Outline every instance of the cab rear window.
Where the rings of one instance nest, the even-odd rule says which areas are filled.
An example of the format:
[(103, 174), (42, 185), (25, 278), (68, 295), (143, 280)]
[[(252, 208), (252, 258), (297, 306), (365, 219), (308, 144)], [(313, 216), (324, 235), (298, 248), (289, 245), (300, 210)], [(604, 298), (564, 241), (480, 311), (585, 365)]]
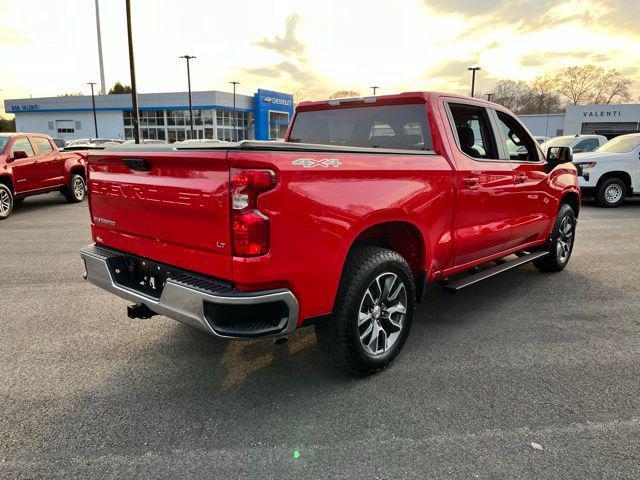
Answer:
[(425, 104), (411, 104), (407, 105), (369, 106), (298, 112), (288, 142), (360, 147), (418, 150), (433, 150), (432, 142), (427, 117)]

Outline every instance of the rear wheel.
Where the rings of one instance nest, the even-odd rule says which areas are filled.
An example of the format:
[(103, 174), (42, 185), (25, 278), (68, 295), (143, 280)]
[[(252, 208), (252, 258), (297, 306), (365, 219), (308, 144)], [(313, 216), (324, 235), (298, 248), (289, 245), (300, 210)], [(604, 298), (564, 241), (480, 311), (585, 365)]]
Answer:
[(599, 205), (605, 207), (616, 207), (623, 203), (625, 199), (627, 190), (625, 182), (622, 179), (613, 177), (615, 178), (608, 178), (601, 183), (596, 193), (596, 200)]
[(14, 204), (14, 200), (13, 195), (10, 189), (4, 184), (0, 184), (0, 220), (8, 218), (11, 213), (13, 209)]
[(571, 255), (575, 239), (576, 221), (575, 214), (572, 208), (567, 204), (562, 204), (558, 212), (548, 243), (547, 249), (549, 254), (546, 256), (534, 261), (534, 265), (541, 271), (546, 272), (558, 272), (564, 269), (568, 263)]
[(75, 203), (82, 202), (86, 195), (86, 186), (84, 178), (78, 174), (72, 174), (69, 185), (63, 190), (63, 194), (69, 203)]
[(415, 286), (409, 266), (402, 256), (393, 251), (376, 247), (364, 247), (356, 250), (350, 255), (344, 270), (331, 319), (316, 325), (316, 337), (321, 348), (335, 359), (337, 363), (351, 372), (361, 375), (368, 375), (383, 369), (395, 358), (402, 348), (409, 333), (415, 310)]

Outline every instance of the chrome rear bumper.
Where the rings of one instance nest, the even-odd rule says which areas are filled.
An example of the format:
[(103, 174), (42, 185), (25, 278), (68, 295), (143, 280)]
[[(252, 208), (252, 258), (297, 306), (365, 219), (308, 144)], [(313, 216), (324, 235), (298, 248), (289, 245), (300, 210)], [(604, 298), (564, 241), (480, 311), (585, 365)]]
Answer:
[[(144, 304), (152, 311), (220, 337), (243, 339), (286, 335), (294, 331), (297, 326), (299, 306), (296, 297), (288, 289), (280, 289), (257, 292), (244, 292), (233, 289), (230, 285), (223, 284), (213, 280), (209, 283), (186, 272), (177, 278), (167, 278), (158, 299), (131, 286), (125, 286), (114, 279), (113, 262), (123, 259), (126, 254), (91, 244), (80, 250), (86, 267), (85, 279), (99, 287), (131, 302)], [(247, 321), (248, 328), (239, 333), (237, 329), (219, 326), (216, 321), (214, 312), (223, 309), (227, 317), (234, 312), (234, 307), (244, 310), (240, 316), (247, 316), (247, 308), (263, 306), (266, 310), (268, 306), (278, 305), (278, 311), (285, 312), (276, 327), (260, 328), (259, 322)]]

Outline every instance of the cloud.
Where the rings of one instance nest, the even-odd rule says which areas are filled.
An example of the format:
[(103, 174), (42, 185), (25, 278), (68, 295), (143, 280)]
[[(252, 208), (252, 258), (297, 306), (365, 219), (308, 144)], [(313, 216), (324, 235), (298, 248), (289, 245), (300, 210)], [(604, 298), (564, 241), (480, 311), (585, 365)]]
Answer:
[(285, 32), (283, 36), (276, 36), (272, 39), (264, 38), (255, 43), (256, 45), (283, 55), (293, 55), (298, 57), (302, 57), (305, 50), (305, 46), (296, 36), (296, 30), (301, 20), (301, 16), (297, 14), (292, 14), (287, 17), (285, 21)]
[(271, 83), (275, 83), (288, 90), (304, 90), (306, 97), (324, 97), (331, 91), (331, 82), (317, 72), (310, 66), (305, 54), (306, 46), (297, 36), (297, 29), (302, 19), (300, 15), (294, 14), (285, 18), (285, 35), (276, 35), (273, 39), (263, 38), (256, 42), (255, 45), (279, 54), (282, 58), (280, 62), (270, 65), (259, 67), (241, 69), (242, 73), (251, 76), (269, 79)]
[(510, 25), (524, 32), (549, 29), (564, 24), (577, 22), (594, 27), (622, 30), (635, 34), (639, 33), (638, 20), (640, 16), (640, 0), (600, 0), (596, 3), (582, 0), (474, 0), (422, 0), (423, 5), (440, 13), (455, 13), (471, 19), (483, 20), (481, 25), (471, 25), (470, 29), (481, 28), (487, 30), (500, 26)]

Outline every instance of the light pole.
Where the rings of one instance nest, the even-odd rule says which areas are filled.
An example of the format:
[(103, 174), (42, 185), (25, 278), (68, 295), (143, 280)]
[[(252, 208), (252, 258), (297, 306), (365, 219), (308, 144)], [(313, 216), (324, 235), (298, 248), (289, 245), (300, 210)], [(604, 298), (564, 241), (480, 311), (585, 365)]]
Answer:
[(94, 86), (97, 84), (94, 82), (87, 82), (88, 85), (90, 85), (91, 89), (92, 104), (94, 121), (95, 137), (95, 138), (99, 138), (98, 132), (97, 119), (96, 106), (95, 101)]
[(493, 93), (488, 93), (486, 94), (487, 98), (488, 99), (486, 100), (490, 102), (492, 98), (495, 94)]
[(228, 82), (233, 85), (233, 113), (234, 121), (233, 140), (237, 142), (237, 123), (236, 102), (236, 86), (241, 82), (234, 81)]
[(378, 86), (371, 86), (370, 88), (372, 89), (374, 97), (376, 95), (376, 91), (381, 87)]
[(95, 0), (95, 5), (96, 23), (97, 33), (98, 51), (100, 74), (101, 84), (100, 92), (103, 96), (106, 94), (105, 83), (104, 67), (102, 45), (101, 32), (100, 21), (99, 4), (99, 0)]
[(129, 59), (130, 67), (132, 104), (133, 112), (133, 117), (132, 119), (134, 140), (136, 144), (140, 144), (140, 120), (137, 95), (134, 54), (132, 34), (130, 0), (126, 0), (126, 9), (127, 25), (128, 39)]
[(475, 89), (475, 83), (476, 71), (482, 70), (481, 69), (481, 67), (468, 67), (467, 71), (472, 71), (472, 78), (471, 93), (471, 97), (474, 97)]
[(194, 124), (192, 104), (191, 84), (190, 81), (190, 60), (198, 57), (187, 55), (183, 55), (178, 58), (184, 58), (186, 61), (188, 81), (188, 93), (189, 101), (190, 123), (191, 139), (195, 138), (194, 137)]

